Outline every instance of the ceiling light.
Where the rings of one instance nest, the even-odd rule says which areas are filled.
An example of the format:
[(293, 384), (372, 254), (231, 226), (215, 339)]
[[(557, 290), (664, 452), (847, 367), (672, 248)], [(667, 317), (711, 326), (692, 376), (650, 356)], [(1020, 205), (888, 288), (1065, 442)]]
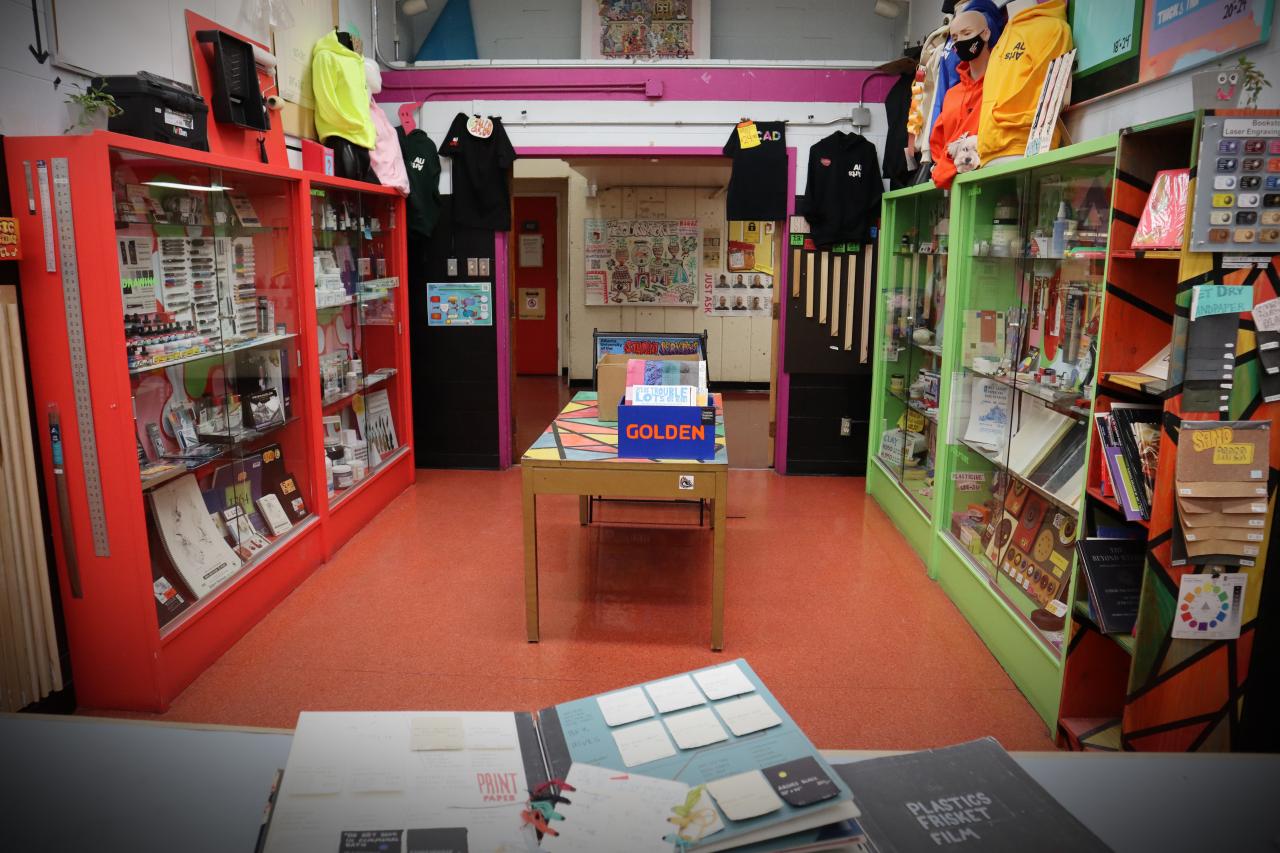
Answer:
[(429, 6), (427, 0), (405, 0), (401, 6), (401, 10), (402, 14), (412, 17), (428, 11)]
[(214, 183), (210, 185), (189, 184), (177, 182), (163, 181), (144, 181), (142, 185), (157, 187), (195, 191), (204, 192), (220, 192), (233, 190), (233, 188)]
[(901, 11), (900, 6), (893, 0), (876, 0), (874, 10), (876, 15), (887, 18), (897, 18)]

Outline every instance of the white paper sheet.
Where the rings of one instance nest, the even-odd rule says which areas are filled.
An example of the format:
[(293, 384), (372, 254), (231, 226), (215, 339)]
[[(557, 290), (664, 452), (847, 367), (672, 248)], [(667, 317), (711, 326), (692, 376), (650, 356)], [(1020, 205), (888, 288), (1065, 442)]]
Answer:
[(677, 754), (661, 722), (654, 720), (624, 728), (613, 730), (612, 734), (626, 767), (632, 767)]
[(755, 688), (735, 662), (710, 669), (694, 673), (695, 680), (709, 699), (716, 700), (752, 692)]
[(680, 749), (687, 750), (726, 740), (728, 736), (720, 722), (710, 708), (701, 708), (696, 710), (665, 716), (663, 722)]
[(705, 699), (688, 674), (649, 684), (644, 687), (654, 705), (660, 713), (669, 713), (705, 703)]
[(652, 717), (653, 711), (642, 688), (637, 687), (597, 697), (597, 702), (607, 724), (612, 727)]
[(300, 767), (291, 770), (291, 794), (298, 796), (330, 795), (340, 793), (343, 789), (341, 776), (337, 768), (331, 767)]
[(1013, 389), (992, 379), (975, 379), (973, 383), (968, 426), (964, 436), (964, 441), (995, 450), (1002, 448), (1008, 439), (1010, 431), (1009, 417), (1012, 410), (1012, 399)]
[(570, 803), (556, 806), (564, 820), (553, 823), (558, 835), (542, 838), (541, 849), (550, 853), (600, 853), (604, 851), (623, 853), (671, 853), (674, 846), (663, 838), (676, 830), (668, 820), (676, 807), (683, 805), (689, 789), (687, 784), (575, 763), (571, 767), (566, 780), (574, 788)]
[(462, 718), (454, 716), (429, 716), (412, 718), (410, 728), (410, 749), (416, 751), (461, 750), (466, 747), (465, 729)]
[(746, 820), (773, 812), (781, 807), (782, 802), (760, 770), (752, 770), (747, 772), (709, 782), (707, 788), (721, 809), (730, 820)]
[(781, 724), (781, 720), (760, 695), (755, 695), (745, 698), (719, 704), (713, 707), (735, 735), (742, 736)]

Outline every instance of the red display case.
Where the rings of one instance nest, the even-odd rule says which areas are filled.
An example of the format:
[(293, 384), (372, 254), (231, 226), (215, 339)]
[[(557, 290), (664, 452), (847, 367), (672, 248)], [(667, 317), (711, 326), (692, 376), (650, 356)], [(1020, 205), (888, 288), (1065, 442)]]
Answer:
[[(329, 192), (305, 173), (104, 132), (84, 136), (5, 139), (12, 200), (22, 231), (21, 297), (32, 358), (32, 386), (77, 700), (84, 707), (159, 711), (413, 479), (407, 345), (403, 201), (394, 190), (326, 178), (359, 200), (353, 269), (341, 276), (351, 296), (350, 337), (361, 360), (385, 369), (375, 426), (353, 412), (342, 428), (358, 448), (372, 426), (384, 450), (362, 480), (330, 496), (324, 415), (339, 404), (323, 398), (319, 361), (325, 327), (318, 316), (311, 211), (314, 192)], [(373, 387), (361, 373), (346, 403), (364, 413)], [(363, 276), (359, 259), (376, 252), (385, 276)], [(58, 431), (63, 464), (51, 442)]]

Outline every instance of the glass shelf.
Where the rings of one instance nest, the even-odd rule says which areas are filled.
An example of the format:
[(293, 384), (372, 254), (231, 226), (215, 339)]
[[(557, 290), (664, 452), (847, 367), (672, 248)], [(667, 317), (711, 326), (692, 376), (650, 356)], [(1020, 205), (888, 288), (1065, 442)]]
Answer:
[(980, 456), (1010, 476), (1026, 486), (1041, 497), (1073, 516), (1078, 516), (1079, 509), (1061, 498), (1035, 484), (1025, 476), (1010, 468), (997, 452), (985, 449), (981, 446), (960, 438), (957, 442), (972, 452)]
[(216, 349), (207, 350), (150, 364), (130, 368), (130, 374), (136, 375), (198, 361), (226, 356), (236, 352), (253, 349), (287, 341), (296, 337), (296, 332), (261, 336), (248, 340), (223, 346)]
[(1049, 408), (1080, 420), (1087, 420), (1090, 416), (1089, 410), (1073, 402), (1081, 398), (1079, 394), (1071, 394), (1061, 395), (1042, 385), (1025, 378), (1025, 374), (1015, 374), (1012, 379), (1007, 373), (1003, 375), (987, 373), (968, 366), (963, 366), (964, 371), (983, 378), (991, 380), (1043, 401)]

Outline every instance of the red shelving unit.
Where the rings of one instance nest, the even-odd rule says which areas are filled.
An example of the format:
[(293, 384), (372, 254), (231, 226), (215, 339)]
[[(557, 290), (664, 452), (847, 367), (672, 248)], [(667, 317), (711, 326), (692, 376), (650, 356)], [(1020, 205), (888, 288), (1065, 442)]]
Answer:
[[(386, 384), (398, 442), (397, 452), (344, 501), (332, 505), (327, 496), (310, 211), (314, 178), (302, 172), (105, 132), (84, 136), (5, 139), (8, 175), (22, 239), (21, 300), (34, 356), (30, 368), (61, 595), (78, 701), (84, 707), (158, 712), (413, 479), (405, 287), (392, 290), (394, 322), (370, 337), (368, 353), (396, 373)], [(381, 212), (378, 244), (390, 278), (404, 278), (404, 203), (393, 190), (361, 184), (351, 186)], [(64, 465), (55, 470), (48, 426), (51, 413), (59, 414)], [(269, 524), (268, 494), (289, 505), (288, 523)], [(346, 281), (353, 291), (363, 284), (358, 269)], [(69, 512), (59, 512), (59, 489), (64, 487)]]

